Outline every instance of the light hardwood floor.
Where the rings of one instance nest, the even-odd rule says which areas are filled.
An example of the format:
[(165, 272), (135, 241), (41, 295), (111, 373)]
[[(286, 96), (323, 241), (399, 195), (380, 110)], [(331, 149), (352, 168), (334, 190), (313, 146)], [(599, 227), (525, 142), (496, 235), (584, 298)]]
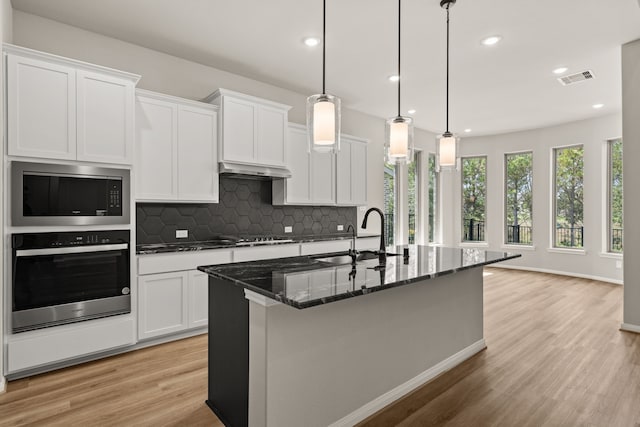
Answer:
[[(366, 420), (361, 426), (489, 426), (493, 425), (510, 426), (640, 426), (640, 335), (618, 331), (622, 316), (622, 287), (594, 281), (537, 273), (488, 268), (485, 280), (485, 337), (488, 349)], [(199, 336), (9, 383), (7, 393), (0, 396), (0, 425), (81, 425), (218, 426), (222, 425), (204, 404), (206, 396), (206, 336)], [(301, 419), (301, 426), (310, 425)]]

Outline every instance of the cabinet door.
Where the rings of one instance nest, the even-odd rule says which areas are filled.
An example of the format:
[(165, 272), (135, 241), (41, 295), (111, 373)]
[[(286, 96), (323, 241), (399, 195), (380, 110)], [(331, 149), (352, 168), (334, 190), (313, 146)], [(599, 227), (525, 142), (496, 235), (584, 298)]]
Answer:
[(235, 161), (245, 163), (255, 163), (256, 159), (255, 145), (256, 141), (257, 106), (250, 102), (227, 97), (223, 97), (223, 123), (221, 147), (221, 159), (227, 161)]
[(77, 75), (77, 160), (125, 164), (131, 164), (133, 160), (134, 120), (134, 87), (132, 82), (104, 75), (78, 70)]
[(139, 277), (138, 281), (139, 291), (139, 339), (145, 339), (177, 332), (188, 328), (188, 274), (184, 272), (157, 274)]
[(189, 317), (188, 328), (194, 328), (208, 325), (208, 274), (198, 271), (191, 271), (189, 274)]
[(336, 159), (336, 189), (337, 203), (341, 205), (347, 205), (351, 204), (352, 195), (351, 174), (351, 168), (352, 160), (351, 149), (352, 143), (349, 141), (342, 138), (340, 150), (337, 154)]
[(367, 144), (365, 143), (355, 142), (351, 144), (351, 160), (350, 164), (351, 178), (351, 196), (350, 205), (363, 206), (367, 204)]
[(180, 106), (178, 113), (178, 198), (182, 201), (218, 202), (218, 185), (217, 146), (216, 142), (217, 136), (216, 124), (217, 116), (214, 111), (190, 106)]
[(330, 153), (319, 153), (312, 150), (311, 157), (311, 199), (313, 204), (332, 205), (336, 204), (335, 191), (335, 156)]
[(7, 54), (7, 103), (8, 155), (76, 160), (76, 69), (33, 59)]
[(292, 176), (286, 180), (286, 200), (288, 204), (308, 204), (311, 202), (310, 191), (310, 156), (308, 152), (308, 144), (306, 131), (298, 129), (289, 129), (286, 145), (287, 151), (287, 166), (291, 172)]
[(287, 112), (280, 109), (272, 108), (264, 106), (258, 106), (257, 135), (257, 162), (264, 165), (285, 166), (285, 135), (287, 127)]
[(136, 107), (136, 199), (165, 200), (176, 200), (178, 191), (177, 178), (177, 106), (171, 103), (149, 98), (138, 97)]

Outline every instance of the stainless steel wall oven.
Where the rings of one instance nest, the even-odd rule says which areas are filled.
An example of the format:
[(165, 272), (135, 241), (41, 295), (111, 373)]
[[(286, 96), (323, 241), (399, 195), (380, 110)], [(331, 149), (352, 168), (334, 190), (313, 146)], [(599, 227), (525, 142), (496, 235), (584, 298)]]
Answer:
[(12, 225), (19, 226), (35, 225), (40, 226), (130, 224), (129, 212), (130, 178), (129, 170), (80, 165), (66, 165), (12, 161), (11, 166), (11, 189)]
[(130, 283), (130, 230), (114, 230), (110, 231), (96, 231), (12, 234), (12, 332), (18, 332), (131, 312)]

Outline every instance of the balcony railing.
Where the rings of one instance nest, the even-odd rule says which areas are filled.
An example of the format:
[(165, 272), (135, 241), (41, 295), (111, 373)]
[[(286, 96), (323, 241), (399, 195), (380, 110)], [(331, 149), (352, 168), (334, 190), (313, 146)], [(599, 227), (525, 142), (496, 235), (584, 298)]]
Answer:
[(507, 239), (506, 243), (515, 244), (524, 244), (528, 245), (532, 244), (532, 226), (514, 225), (507, 225)]
[(623, 229), (621, 228), (613, 228), (611, 234), (611, 246), (610, 250), (614, 252), (622, 252), (623, 250)]
[(580, 226), (581, 227), (556, 227), (556, 238), (555, 242), (557, 247), (583, 247), (584, 227)]
[(480, 221), (473, 219), (465, 219), (463, 223), (463, 241), (485, 241), (485, 226), (484, 221)]

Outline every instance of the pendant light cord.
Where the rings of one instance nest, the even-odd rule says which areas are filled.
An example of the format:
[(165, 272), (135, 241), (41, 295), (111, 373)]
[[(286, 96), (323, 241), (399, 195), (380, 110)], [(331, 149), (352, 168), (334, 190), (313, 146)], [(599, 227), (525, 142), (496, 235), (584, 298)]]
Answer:
[(322, 94), (325, 94), (325, 78), (326, 64), (325, 66), (326, 58), (326, 21), (326, 0), (323, 0), (323, 40), (322, 42), (323, 48), (322, 63), (323, 61), (322, 82)]
[(398, 109), (397, 117), (401, 117), (401, 0), (398, 0), (398, 102), (397, 111)]
[(449, 3), (446, 8), (447, 18), (446, 25), (447, 23), (447, 36), (446, 41), (447, 45), (446, 60), (446, 133), (449, 134), (449, 75), (449, 46), (450, 42), (449, 37), (449, 10), (451, 3)]

